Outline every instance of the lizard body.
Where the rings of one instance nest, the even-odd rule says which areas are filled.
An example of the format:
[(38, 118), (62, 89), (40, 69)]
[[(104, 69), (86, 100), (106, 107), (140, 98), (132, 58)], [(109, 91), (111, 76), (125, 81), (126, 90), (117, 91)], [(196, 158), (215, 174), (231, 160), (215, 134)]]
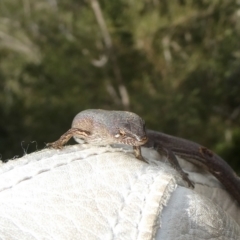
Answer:
[(152, 147), (160, 153), (164, 152), (171, 164), (180, 174), (183, 179), (187, 182), (189, 186), (194, 187), (193, 183), (188, 179), (188, 174), (183, 171), (178, 162), (176, 156), (182, 157), (186, 160), (204, 168), (212, 174), (224, 185), (226, 189), (238, 202), (240, 205), (240, 179), (228, 164), (220, 157), (206, 148), (194, 142), (151, 130), (145, 130), (145, 123), (137, 114), (124, 111), (113, 111), (89, 109), (81, 112), (75, 116), (71, 128), (56, 141), (52, 143), (47, 144), (47, 146), (55, 148), (62, 148), (72, 136), (78, 143), (87, 142), (94, 145), (120, 144), (124, 144), (133, 146), (134, 151), (136, 158), (145, 161), (141, 154), (141, 147)]
[[(209, 172), (217, 178), (231, 195), (240, 203), (240, 179), (230, 166), (219, 156), (205, 147), (199, 144), (182, 138), (176, 137), (159, 132), (151, 130), (147, 130), (147, 134), (149, 141), (143, 146), (147, 147), (160, 148), (159, 150), (163, 149), (167, 154), (172, 153), (176, 156), (182, 157), (184, 159), (194, 164), (203, 168)], [(170, 157), (167, 158), (171, 161)]]

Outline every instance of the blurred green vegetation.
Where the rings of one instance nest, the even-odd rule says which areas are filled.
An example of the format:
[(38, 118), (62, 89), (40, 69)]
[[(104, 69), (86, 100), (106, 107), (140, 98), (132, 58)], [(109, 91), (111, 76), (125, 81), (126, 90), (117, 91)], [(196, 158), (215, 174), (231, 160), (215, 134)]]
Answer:
[(127, 110), (135, 112), (144, 118), (148, 127), (157, 130), (196, 141), (212, 149), (224, 158), (240, 173), (239, 153), (240, 128), (240, 2), (231, 0), (180, 0), (176, 1), (156, 0), (116, 0), (112, 1), (82, 0), (1, 0), (0, 5), (0, 105), (1, 109), (0, 124), (0, 149), (1, 159), (4, 160), (43, 148), (46, 142), (54, 141), (70, 127), (73, 117), (82, 110), (92, 108)]

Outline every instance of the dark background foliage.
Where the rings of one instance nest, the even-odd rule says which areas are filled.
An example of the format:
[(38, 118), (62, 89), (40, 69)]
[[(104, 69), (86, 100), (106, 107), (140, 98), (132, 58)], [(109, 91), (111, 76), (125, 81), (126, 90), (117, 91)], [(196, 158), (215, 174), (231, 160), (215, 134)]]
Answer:
[(176, 1), (154, 0), (131, 1), (127, 0), (102, 1), (92, 0), (24, 0), (20, 1), (10, 0), (3, 0), (0, 4), (0, 103), (1, 110), (0, 123), (0, 151), (3, 161), (43, 148), (46, 142), (54, 141), (70, 127), (73, 117), (81, 110), (92, 108), (127, 110), (135, 112), (144, 118), (149, 128), (194, 140), (214, 150), (223, 157), (240, 173), (240, 156), (240, 128), (240, 2), (231, 0), (180, 0)]

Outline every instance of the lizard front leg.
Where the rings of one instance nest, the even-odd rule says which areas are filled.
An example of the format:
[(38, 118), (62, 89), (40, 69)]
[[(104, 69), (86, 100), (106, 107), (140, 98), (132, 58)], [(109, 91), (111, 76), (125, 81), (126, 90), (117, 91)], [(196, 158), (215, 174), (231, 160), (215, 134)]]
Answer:
[(136, 158), (147, 163), (148, 163), (143, 157), (141, 151), (141, 147), (139, 146), (133, 146), (134, 154)]
[(69, 141), (71, 137), (76, 136), (84, 138), (90, 135), (90, 133), (86, 131), (82, 130), (78, 128), (72, 128), (70, 129), (65, 133), (56, 141), (51, 143), (47, 143), (46, 147), (53, 147), (51, 148), (61, 149), (63, 146), (64, 145)]
[(183, 180), (187, 182), (189, 187), (194, 188), (194, 183), (188, 178), (188, 174), (184, 172), (179, 164), (179, 163), (176, 157), (173, 152), (169, 149), (165, 148), (158, 144), (154, 144), (154, 149), (158, 151), (161, 154), (163, 151), (166, 155), (168, 160), (172, 166), (181, 176)]

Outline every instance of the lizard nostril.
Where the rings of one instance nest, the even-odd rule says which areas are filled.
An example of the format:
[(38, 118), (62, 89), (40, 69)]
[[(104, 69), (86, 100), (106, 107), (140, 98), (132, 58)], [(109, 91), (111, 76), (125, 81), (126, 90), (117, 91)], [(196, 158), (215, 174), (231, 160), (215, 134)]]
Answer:
[(138, 138), (136, 139), (141, 142), (147, 141), (148, 138), (145, 136), (144, 137)]

